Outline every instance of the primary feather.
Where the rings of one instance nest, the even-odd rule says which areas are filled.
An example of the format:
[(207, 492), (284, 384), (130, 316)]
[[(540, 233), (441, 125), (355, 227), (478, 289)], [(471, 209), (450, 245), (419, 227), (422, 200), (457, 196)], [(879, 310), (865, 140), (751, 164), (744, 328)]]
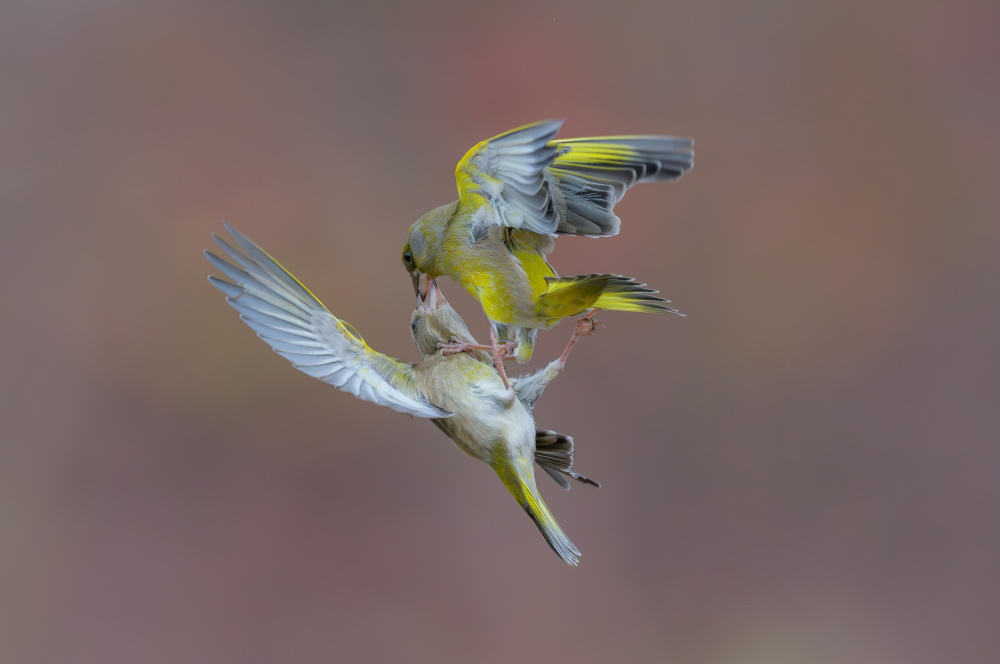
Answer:
[(678, 179), (694, 166), (693, 140), (677, 137), (636, 135), (553, 140), (563, 120), (547, 120), (511, 130), (474, 146), (461, 160), (456, 169), (460, 205), (467, 210), (480, 210), (473, 226), (494, 224), (548, 235), (565, 234), (598, 237), (618, 234), (621, 220), (611, 211), (627, 189), (640, 182)]
[(450, 413), (430, 403), (415, 385), (413, 366), (374, 351), (342, 321), (338, 319), (301, 283), (270, 256), (242, 234), (226, 225), (227, 229), (243, 252), (213, 234), (214, 239), (233, 263), (207, 251), (206, 256), (231, 282), (209, 276), (210, 282), (225, 294), (228, 303), (239, 312), (241, 319), (278, 353), (287, 359), (300, 371), (362, 399), (416, 416), (433, 418), (450, 417)]

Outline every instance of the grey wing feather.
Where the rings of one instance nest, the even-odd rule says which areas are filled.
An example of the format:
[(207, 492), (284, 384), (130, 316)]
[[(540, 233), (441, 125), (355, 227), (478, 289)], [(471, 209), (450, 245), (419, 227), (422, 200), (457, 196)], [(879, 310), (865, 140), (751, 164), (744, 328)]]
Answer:
[(451, 414), (430, 403), (415, 385), (412, 366), (372, 350), (294, 277), (249, 239), (226, 225), (242, 252), (215, 235), (212, 235), (232, 263), (206, 250), (205, 255), (231, 282), (210, 275), (210, 283), (226, 295), (227, 302), (240, 313), (240, 318), (279, 354), (287, 359), (302, 372), (365, 400), (416, 416), (434, 418), (447, 417)]
[(692, 168), (694, 163), (693, 140), (667, 136), (610, 136), (589, 138), (554, 140), (552, 144), (560, 148), (560, 153), (547, 172), (554, 177), (557, 206), (560, 216), (557, 233), (595, 237), (616, 235), (620, 228), (620, 220), (612, 211), (630, 187), (641, 182), (677, 180)]
[(614, 136), (553, 140), (563, 120), (549, 120), (517, 128), (478, 144), (463, 157), (455, 171), (462, 205), (474, 212), (471, 223), (472, 237), (481, 237), (486, 226), (499, 225), (547, 235), (564, 234), (598, 237), (616, 235), (620, 228), (620, 220), (612, 209), (631, 186), (640, 182), (677, 180), (692, 168), (694, 161), (693, 140), (685, 138), (649, 135)]
[[(560, 150), (551, 142), (562, 124), (563, 120), (548, 120), (509, 131), (479, 144), (463, 157), (455, 171), (461, 200), (466, 207), (477, 209), (472, 230), (474, 236), (481, 233), (484, 226), (498, 225), (545, 234), (555, 234), (559, 221), (552, 190), (552, 179), (545, 171), (553, 162)], [(488, 202), (487, 206), (480, 207), (480, 197)]]

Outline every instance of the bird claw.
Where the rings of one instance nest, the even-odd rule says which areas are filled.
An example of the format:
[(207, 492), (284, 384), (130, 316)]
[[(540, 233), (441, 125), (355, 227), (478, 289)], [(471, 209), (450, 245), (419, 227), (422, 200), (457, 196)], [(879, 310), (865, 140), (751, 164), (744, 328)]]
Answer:
[(569, 341), (565, 349), (562, 354), (558, 359), (559, 365), (558, 371), (561, 372), (572, 349), (579, 339), (585, 336), (593, 336), (596, 332), (597, 327), (605, 325), (602, 321), (596, 320), (592, 317), (596, 310), (596, 308), (587, 312), (582, 318), (578, 319)]
[(513, 355), (517, 348), (517, 342), (512, 340), (506, 340), (508, 341), (499, 342), (494, 352), (498, 352), (502, 354), (504, 358)]
[(452, 337), (451, 342), (447, 344), (443, 343), (438, 343), (436, 348), (441, 351), (443, 355), (450, 355), (465, 352), (471, 357), (475, 359), (477, 350), (483, 350), (481, 346), (460, 340), (456, 337)]
[(595, 320), (590, 314), (579, 319), (578, 318), (576, 332), (578, 336), (593, 336), (596, 332), (598, 326), (605, 326), (604, 322), (599, 320)]
[(495, 366), (503, 382), (506, 389), (510, 389), (509, 381), (506, 376), (504, 363), (506, 358), (514, 353), (517, 347), (517, 341), (508, 340), (506, 341), (497, 343), (492, 349), (492, 358)]

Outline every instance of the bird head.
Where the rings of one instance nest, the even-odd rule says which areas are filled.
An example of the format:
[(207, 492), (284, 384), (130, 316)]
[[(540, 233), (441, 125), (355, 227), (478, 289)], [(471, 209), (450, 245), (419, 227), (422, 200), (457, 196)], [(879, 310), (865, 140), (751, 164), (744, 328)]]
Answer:
[(445, 299), (438, 286), (435, 279), (423, 273), (418, 272), (414, 279), (415, 288), (417, 292), (417, 305), (411, 317), (411, 334), (423, 360), (437, 352), (437, 343), (450, 343), (454, 337), (464, 341), (475, 342), (463, 320)]
[(407, 241), (403, 248), (402, 259), (405, 268), (412, 278), (415, 292), (418, 288), (419, 273), (424, 273), (436, 278), (443, 273), (438, 262), (439, 250), (443, 242), (445, 232), (457, 208), (457, 202), (437, 208), (425, 214), (412, 224)]

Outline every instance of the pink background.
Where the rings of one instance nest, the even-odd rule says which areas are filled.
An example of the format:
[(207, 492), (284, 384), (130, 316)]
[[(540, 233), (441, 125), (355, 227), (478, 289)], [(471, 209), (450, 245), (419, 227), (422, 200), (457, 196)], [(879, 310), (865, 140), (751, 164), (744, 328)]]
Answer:
[[(1000, 84), (1000, 6), (993, 2), (575, 2), (437, 3), (14, 1), (0, 8), (0, 343), (0, 661), (85, 663), (456, 662), (935, 663), (1000, 661)], [(488, 468), (462, 455), (432, 425), (350, 398), (295, 371), (254, 337), (204, 278), (212, 270), (201, 254), (224, 218), (268, 249), (382, 352), (413, 361), (408, 329), (413, 291), (398, 259), (408, 226), (420, 213), (454, 199), (453, 165), (475, 141), (547, 117), (567, 117), (562, 136), (665, 132), (696, 138), (697, 167), (678, 184), (638, 186), (618, 206), (623, 232), (612, 240), (562, 239), (551, 259), (559, 273), (621, 272), (659, 287), (688, 318), (608, 313), (598, 338), (587, 339), (535, 410), (538, 424), (576, 437), (578, 469), (605, 484), (564, 493), (544, 476), (539, 485), (583, 555), (579, 569), (561, 564)], [(447, 279), (441, 286), (482, 339), (488, 329), (478, 305)], [(531, 369), (556, 355), (571, 331), (567, 323), (542, 336)]]

